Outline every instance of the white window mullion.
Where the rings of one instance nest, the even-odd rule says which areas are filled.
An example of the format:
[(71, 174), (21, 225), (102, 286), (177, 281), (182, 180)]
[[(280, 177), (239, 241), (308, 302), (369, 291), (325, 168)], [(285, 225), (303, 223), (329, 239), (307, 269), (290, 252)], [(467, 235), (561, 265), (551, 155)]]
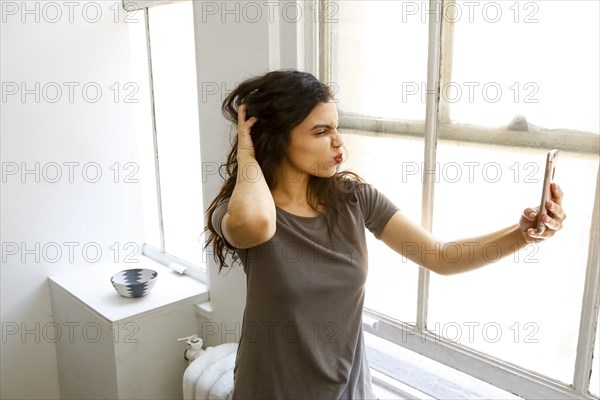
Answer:
[[(422, 209), (421, 223), (424, 228), (432, 231), (433, 217), (434, 194), (436, 167), (435, 169), (436, 157), (437, 133), (438, 124), (440, 71), (441, 57), (442, 11), (443, 0), (430, 0), (428, 53), (427, 89), (426, 96), (425, 140), (424, 149), (424, 169), (422, 197)], [(418, 280), (417, 321), (417, 326), (425, 328), (427, 319), (427, 307), (429, 283), (429, 271), (420, 267)]]
[[(442, 20), (441, 45), (440, 78), (440, 88), (444, 88), (451, 83), (453, 58), (454, 38), (454, 29), (457, 9), (456, 4), (456, 0), (444, 0), (444, 13), (447, 13)], [(438, 122), (441, 127), (450, 123), (450, 105), (447, 96), (439, 96), (439, 101)]]
[(318, 38), (319, 47), (318, 74), (319, 80), (329, 85), (334, 79), (332, 66), (333, 56), (332, 52), (334, 47), (334, 39), (336, 26), (333, 24), (322, 21), (323, 16), (326, 15), (329, 9), (334, 2), (330, 0), (320, 0), (319, 5), (317, 18), (320, 22), (318, 25), (318, 30), (319, 40)]
[(598, 316), (600, 304), (600, 261), (599, 257), (600, 235), (600, 224), (599, 220), (600, 216), (599, 210), (600, 206), (600, 166), (597, 176), (595, 200), (590, 231), (590, 237), (588, 251), (588, 262), (582, 304), (579, 333), (573, 384), (575, 391), (582, 393), (587, 393), (589, 388), (592, 365), (593, 351), (595, 334), (598, 327)]
[[(572, 152), (596, 154), (600, 153), (600, 142), (597, 134), (587, 132), (564, 129), (546, 129), (542, 128), (533, 135), (525, 135), (520, 131), (508, 129), (507, 127), (490, 127), (453, 123), (444, 125), (441, 114), (438, 119), (440, 125), (437, 133), (438, 139), (470, 143), (476, 143), (517, 147), (548, 149), (555, 148), (561, 150)], [(387, 119), (346, 113), (339, 111), (340, 125), (348, 129), (373, 132), (383, 132), (391, 135), (423, 137), (424, 125), (421, 121), (399, 120)], [(441, 100), (440, 101), (440, 115), (443, 109)]]
[(281, 47), (280, 43), (281, 31), (281, 22), (279, 17), (279, 13), (273, 13), (272, 19), (269, 20), (268, 25), (268, 46), (269, 66), (269, 70), (277, 70), (281, 68)]
[[(321, 46), (319, 38), (319, 33), (320, 25), (319, 20), (320, 16), (318, 8), (313, 7), (305, 2), (300, 2), (304, 4), (304, 11), (309, 17), (305, 19), (303, 31), (304, 31), (303, 35), (299, 35), (297, 38), (298, 41), (299, 55), (303, 60), (304, 70), (318, 77), (319, 50)], [(301, 56), (300, 52), (304, 52)]]

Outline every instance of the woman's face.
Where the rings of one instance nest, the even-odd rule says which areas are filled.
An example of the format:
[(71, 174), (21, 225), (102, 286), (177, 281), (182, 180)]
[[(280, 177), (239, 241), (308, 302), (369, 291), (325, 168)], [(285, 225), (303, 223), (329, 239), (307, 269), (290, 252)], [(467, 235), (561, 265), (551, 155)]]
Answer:
[(336, 106), (334, 102), (319, 102), (311, 112), (299, 125), (292, 129), (286, 160), (290, 170), (283, 171), (291, 180), (303, 173), (320, 177), (329, 177), (335, 174), (337, 166), (343, 161), (341, 148), (343, 144), (342, 138), (337, 131), (338, 123), (338, 115)]

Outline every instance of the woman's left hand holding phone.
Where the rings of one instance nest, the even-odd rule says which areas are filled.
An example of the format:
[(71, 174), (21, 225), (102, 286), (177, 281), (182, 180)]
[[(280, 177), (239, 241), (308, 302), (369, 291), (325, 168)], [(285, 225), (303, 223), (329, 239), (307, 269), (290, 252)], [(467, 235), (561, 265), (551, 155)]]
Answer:
[(562, 228), (563, 222), (567, 217), (562, 207), (563, 191), (556, 183), (551, 183), (551, 200), (547, 201), (545, 205), (548, 214), (543, 216), (543, 223), (545, 228), (541, 233), (536, 230), (539, 208), (528, 208), (524, 211), (519, 223), (523, 236), (527, 243), (539, 242), (552, 236)]

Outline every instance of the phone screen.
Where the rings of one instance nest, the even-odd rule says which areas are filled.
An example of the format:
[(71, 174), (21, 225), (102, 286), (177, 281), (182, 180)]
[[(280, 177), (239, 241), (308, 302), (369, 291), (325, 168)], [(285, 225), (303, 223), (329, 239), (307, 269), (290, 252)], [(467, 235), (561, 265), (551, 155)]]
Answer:
[(547, 201), (551, 200), (551, 193), (550, 184), (554, 181), (554, 177), (558, 155), (558, 150), (554, 149), (547, 153), (546, 164), (543, 186), (541, 199), (538, 218), (537, 223), (537, 229), (538, 233), (542, 233), (545, 229), (542, 217), (547, 214), (546, 205)]

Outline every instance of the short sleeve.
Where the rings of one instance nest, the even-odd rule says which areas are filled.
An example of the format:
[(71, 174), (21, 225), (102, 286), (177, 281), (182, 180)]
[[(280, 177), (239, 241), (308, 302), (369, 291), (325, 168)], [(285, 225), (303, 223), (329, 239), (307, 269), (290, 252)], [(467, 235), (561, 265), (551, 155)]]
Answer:
[(225, 239), (223, 235), (221, 223), (222, 224), (223, 217), (224, 217), (228, 210), (229, 199), (226, 199), (217, 205), (212, 215), (212, 219), (211, 221), (214, 228), (216, 232), (221, 238)]
[(358, 186), (356, 195), (362, 212), (367, 229), (372, 232), (377, 239), (380, 239), (384, 229), (391, 218), (399, 209), (396, 205), (389, 200), (386, 196), (369, 184), (359, 184)]

